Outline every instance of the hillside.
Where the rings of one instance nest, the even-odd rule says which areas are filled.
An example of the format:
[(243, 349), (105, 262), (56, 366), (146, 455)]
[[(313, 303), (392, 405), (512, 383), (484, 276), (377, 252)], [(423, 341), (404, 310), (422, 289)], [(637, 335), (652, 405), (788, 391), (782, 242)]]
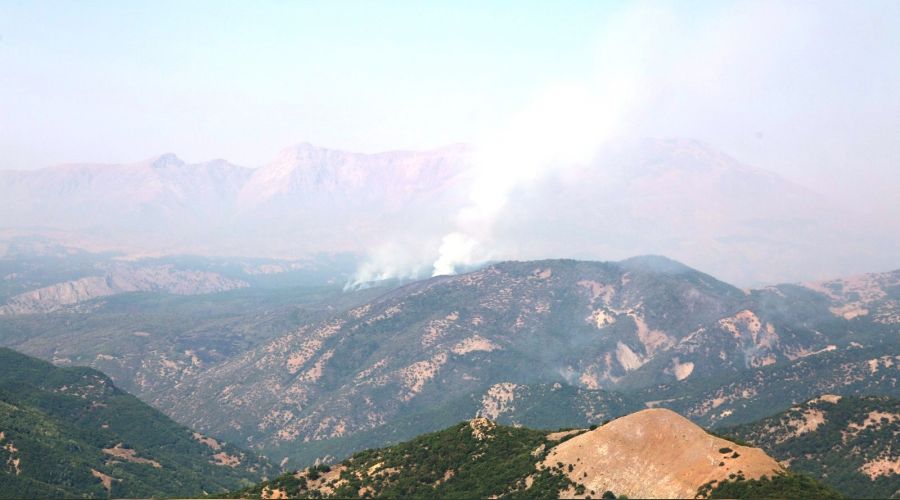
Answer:
[(548, 433), (529, 429), (500, 426), (487, 419), (476, 419), (387, 448), (360, 452), (339, 464), (317, 466), (271, 480), (234, 494), (243, 498), (348, 497), (405, 497), (428, 498), (445, 497), (486, 498), (500, 495), (511, 498), (606, 498), (612, 495), (646, 498), (693, 498), (703, 488), (708, 493), (721, 483), (729, 483), (741, 477), (746, 481), (760, 480), (763, 476), (792, 478), (774, 460), (758, 449), (745, 447), (708, 434), (689, 421), (668, 410), (646, 410), (613, 421), (597, 428)]
[[(402, 286), (344, 292), (324, 278), (341, 263), (325, 259), (309, 263), (243, 259), (165, 258), (126, 263), (134, 267), (163, 267), (191, 273), (213, 273), (251, 286), (212, 294), (181, 296), (159, 290), (118, 293), (61, 307), (50, 313), (0, 315), (0, 344), (63, 365), (88, 365), (109, 375), (116, 384), (186, 425), (298, 467), (327, 456), (342, 458), (358, 450), (394, 443), (477, 416), (534, 428), (584, 427), (648, 407), (668, 407), (707, 427), (747, 423), (823, 393), (896, 395), (898, 320), (889, 313), (898, 306), (898, 272), (806, 285), (784, 285), (744, 291), (667, 258), (648, 256), (613, 263), (558, 260), (501, 263), (467, 274), (434, 278)], [(60, 280), (75, 281), (115, 262), (90, 253), (59, 259), (50, 247), (51, 256), (0, 262), (0, 269), (17, 278), (6, 281), (8, 297)]]
[(848, 496), (876, 498), (896, 497), (900, 492), (900, 452), (897, 448), (897, 436), (900, 431), (900, 400), (888, 397), (842, 397), (834, 395), (824, 395), (760, 421), (723, 430), (724, 432), (761, 448), (786, 466), (818, 478)]
[[(64, 284), (97, 280), (112, 294), (95, 297), (79, 296), (74, 303), (42, 302), (51, 311), (20, 314), (1, 314), (7, 306), (0, 305), (0, 345), (62, 365), (90, 366), (111, 377), (117, 386), (150, 402), (154, 393), (170, 387), (208, 367), (243, 352), (265, 340), (371, 299), (384, 290), (377, 288), (348, 293), (341, 292), (342, 280), (332, 281), (347, 264), (338, 257), (325, 257), (303, 261), (280, 261), (265, 259), (220, 259), (189, 257), (172, 257), (123, 262), (115, 256), (72, 252), (58, 247), (45, 248), (43, 255), (22, 256), (22, 252), (38, 252), (37, 244), (19, 244), (14, 256), (0, 259), (0, 303), (15, 296), (40, 295), (40, 290), (65, 288)], [(155, 282), (174, 286), (161, 287), (139, 277), (168, 277), (213, 276), (215, 280), (195, 282), (179, 279)], [(205, 283), (240, 283), (249, 285), (227, 290), (182, 288)], [(110, 269), (126, 271), (122, 273), (103, 274)], [(166, 269), (163, 275), (154, 274), (156, 269)], [(110, 287), (122, 281), (129, 286)], [(214, 293), (181, 293), (190, 291)]]
[(266, 475), (271, 468), (265, 461), (231, 445), (187, 429), (118, 388), (102, 373), (86, 368), (60, 368), (7, 349), (0, 350), (0, 498), (40, 497), (44, 498), (186, 496), (198, 496), (206, 492), (220, 492), (235, 488)]
[[(540, 414), (553, 406), (534, 397), (528, 417), (503, 419), (515, 387), (528, 386), (547, 396), (553, 384), (575, 388), (589, 398), (569, 407), (587, 418), (566, 423), (592, 424), (653, 403), (672, 407), (712, 426), (730, 417), (735, 424), (766, 416), (769, 410), (828, 391), (895, 390), (893, 357), (882, 358), (896, 342), (897, 324), (864, 315), (848, 319), (832, 311), (834, 300), (820, 292), (792, 284), (745, 292), (674, 261), (654, 256), (617, 262), (544, 261), (500, 263), (465, 275), (432, 278), (395, 289), (352, 309), (267, 340), (254, 349), (210, 367), (154, 399), (154, 403), (189, 425), (259, 447), (275, 457), (304, 456), (313, 442), (341, 439), (391, 426), (401, 417), (422, 414), (437, 406), (457, 420), (480, 414), (529, 425), (545, 425), (550, 422)], [(798, 372), (819, 373), (830, 388), (800, 395), (805, 389), (787, 381)], [(363, 447), (386, 443), (374, 438), (356, 443)], [(769, 393), (762, 388), (780, 386), (785, 392)], [(726, 384), (747, 388), (747, 392), (725, 389)], [(227, 418), (212, 410), (229, 407)], [(851, 367), (854, 374), (850, 379), (842, 374)], [(869, 369), (873, 361), (885, 369)]]

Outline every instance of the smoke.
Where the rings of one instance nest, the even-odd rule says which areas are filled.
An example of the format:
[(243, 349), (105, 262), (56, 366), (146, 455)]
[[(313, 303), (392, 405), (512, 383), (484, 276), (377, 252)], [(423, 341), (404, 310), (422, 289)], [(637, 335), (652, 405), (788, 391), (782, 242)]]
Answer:
[(387, 242), (377, 246), (370, 250), (365, 260), (357, 266), (355, 273), (344, 286), (344, 291), (363, 289), (376, 282), (397, 279), (415, 279), (420, 278), (427, 272), (429, 265), (428, 255), (433, 255), (434, 245), (432, 241), (422, 242), (409, 237), (403, 238), (399, 236), (396, 240)]
[(593, 86), (602, 89), (599, 93), (581, 83), (559, 83), (541, 93), (528, 107), (517, 114), (508, 127), (477, 146), (473, 163), (473, 178), (468, 204), (459, 210), (454, 219), (455, 227), (442, 238), (438, 256), (433, 265), (433, 275), (452, 274), (460, 266), (469, 266), (492, 258), (490, 243), (495, 222), (502, 216), (511, 194), (517, 188), (530, 185), (553, 173), (589, 163), (597, 149), (617, 131), (636, 96), (634, 80), (626, 75), (617, 75)]
[[(429, 267), (432, 275), (451, 274), (489, 260), (550, 257), (613, 258), (629, 253), (659, 253), (697, 263), (724, 278), (746, 279), (749, 272), (758, 279), (762, 270), (799, 269), (787, 259), (779, 263), (753, 255), (770, 255), (758, 249), (780, 246), (800, 251), (795, 242), (780, 241), (771, 225), (757, 227), (739, 246), (730, 231), (744, 220), (722, 213), (676, 219), (683, 224), (661, 228), (629, 223), (659, 220), (687, 208), (666, 206), (668, 199), (690, 199), (691, 192), (667, 192), (668, 185), (642, 191), (665, 194), (642, 202), (637, 213), (628, 213), (627, 202), (603, 205), (604, 200), (582, 195), (598, 218), (597, 206), (610, 209), (594, 223), (570, 219), (580, 213), (571, 202), (566, 213), (553, 204), (568, 197), (552, 190), (574, 186), (581, 194), (593, 188), (577, 183), (619, 174), (631, 164), (609, 165), (602, 160), (605, 146), (646, 137), (680, 137), (700, 139), (748, 163), (766, 168), (790, 170), (778, 155), (811, 155), (820, 148), (814, 132), (834, 133), (835, 122), (821, 119), (823, 103), (809, 94), (842, 96), (846, 91), (847, 72), (827, 59), (835, 34), (848, 33), (860, 20), (840, 25), (842, 7), (829, 4), (827, 13), (808, 5), (761, 2), (718, 4), (695, 18), (690, 10), (678, 11), (665, 4), (631, 4), (614, 17), (598, 23), (597, 35), (580, 72), (560, 76), (536, 90), (506, 122), (474, 140), (471, 164), (457, 188), (463, 193), (458, 208), (435, 215), (415, 252), (373, 255), (361, 269), (367, 275), (387, 276), (399, 272), (398, 260), (414, 261), (417, 272)], [(808, 166), (809, 172), (820, 172), (818, 159)], [(875, 42), (863, 40), (858, 50), (869, 49)], [(734, 258), (740, 251), (747, 255), (743, 262)], [(623, 193), (605, 191), (604, 195), (617, 196)], [(532, 224), (532, 219), (541, 219), (543, 226)]]
[(433, 265), (433, 275), (452, 274), (461, 266), (470, 266), (496, 256), (491, 243), (493, 229), (508, 203), (512, 192), (521, 187), (527, 187), (550, 176), (588, 164), (603, 145), (612, 139), (624, 135), (629, 128), (629, 120), (652, 91), (647, 84), (648, 64), (659, 59), (659, 38), (670, 29), (673, 19), (668, 10), (641, 7), (630, 10), (609, 24), (595, 54), (588, 79), (569, 81), (559, 80), (540, 90), (522, 110), (515, 114), (505, 127), (478, 142), (473, 166), (474, 178), (470, 190), (469, 203), (456, 214), (454, 228), (443, 237), (438, 256)]
[[(432, 258), (432, 276), (453, 274), (460, 269), (493, 259), (516, 257), (515, 245), (502, 246), (495, 238), (495, 229), (516, 190), (530, 188), (550, 176), (588, 164), (605, 143), (628, 132), (630, 118), (648, 97), (648, 65), (660, 59), (660, 37), (669, 31), (673, 20), (671, 13), (664, 9), (639, 7), (630, 9), (606, 25), (601, 38), (596, 41), (593, 60), (585, 61), (587, 77), (578, 79), (556, 79), (534, 93), (528, 102), (502, 126), (476, 140), (471, 165), (464, 176), (466, 195), (463, 203), (450, 218), (450, 227), (439, 238), (437, 248), (430, 246)], [(369, 254), (348, 286), (358, 287), (367, 281), (400, 277), (414, 277), (421, 269), (421, 259), (395, 243), (390, 243)]]

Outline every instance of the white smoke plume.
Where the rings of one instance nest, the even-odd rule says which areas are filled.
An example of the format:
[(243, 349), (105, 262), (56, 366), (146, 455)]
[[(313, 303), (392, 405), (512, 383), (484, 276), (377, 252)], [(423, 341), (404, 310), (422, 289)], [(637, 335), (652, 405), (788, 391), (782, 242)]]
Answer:
[(665, 10), (639, 8), (630, 11), (611, 24), (599, 46), (604, 48), (595, 55), (593, 77), (586, 81), (558, 81), (542, 91), (501, 130), (477, 143), (473, 168), (474, 178), (470, 192), (470, 203), (459, 211), (455, 218), (455, 228), (443, 237), (438, 256), (433, 265), (433, 275), (452, 274), (461, 266), (470, 266), (494, 257), (490, 243), (492, 228), (508, 203), (510, 195), (516, 188), (533, 183), (548, 175), (587, 164), (603, 144), (626, 131), (630, 116), (647, 96), (647, 63), (658, 56), (657, 38), (673, 20)]
[[(361, 275), (388, 276), (399, 272), (398, 261), (415, 262), (409, 269), (429, 269), (432, 275), (451, 274), (486, 261), (502, 259), (565, 257), (612, 259), (639, 253), (660, 253), (689, 262), (701, 262), (725, 278), (745, 279), (744, 270), (764, 261), (755, 244), (763, 248), (777, 229), (766, 226), (762, 240), (755, 234), (737, 249), (747, 253), (745, 262), (735, 258), (735, 247), (719, 240), (730, 221), (697, 218), (679, 230), (689, 231), (696, 241), (681, 236), (657, 237), (645, 227), (614, 225), (634, 214), (613, 212), (620, 206), (603, 205), (612, 211), (599, 216), (604, 224), (583, 224), (576, 209), (556, 217), (551, 200), (561, 197), (550, 189), (574, 185), (583, 191), (594, 186), (577, 186), (579, 175), (590, 169), (590, 179), (618, 175), (620, 165), (606, 165), (596, 153), (609, 143), (617, 144), (644, 137), (677, 137), (698, 139), (755, 166), (779, 170), (780, 153), (812, 155), (826, 146), (796, 130), (797, 103), (805, 103), (802, 89), (823, 87), (839, 96), (847, 75), (841, 68), (832, 67), (818, 48), (868, 19), (844, 4), (828, 4), (826, 13), (809, 5), (763, 2), (722, 3), (699, 20), (665, 3), (630, 4), (617, 17), (599, 21), (593, 56), (585, 58), (583, 70), (574, 77), (563, 75), (534, 93), (508, 122), (475, 140), (470, 169), (456, 188), (465, 191), (459, 206), (448, 213), (434, 214), (431, 225), (418, 236), (427, 243), (390, 255), (376, 251), (361, 269)], [(643, 205), (637, 217), (653, 219), (664, 202)], [(607, 230), (585, 235), (582, 230), (600, 226)], [(541, 215), (542, 227), (531, 223), (535, 214)], [(818, 114), (823, 106), (809, 98)], [(775, 269), (775, 263), (766, 262), (765, 269)], [(686, 191), (666, 194), (690, 196)]]
[(590, 161), (597, 147), (614, 134), (635, 97), (633, 79), (622, 77), (603, 82), (604, 91), (596, 94), (581, 84), (560, 84), (546, 91), (527, 108), (517, 115), (510, 127), (481, 144), (476, 151), (473, 166), (474, 179), (471, 187), (469, 204), (456, 213), (454, 230), (443, 236), (438, 256), (433, 265), (433, 275), (453, 274), (459, 266), (469, 266), (493, 258), (490, 242), (493, 224), (502, 214), (514, 189), (537, 181), (547, 174), (563, 168), (582, 165)]

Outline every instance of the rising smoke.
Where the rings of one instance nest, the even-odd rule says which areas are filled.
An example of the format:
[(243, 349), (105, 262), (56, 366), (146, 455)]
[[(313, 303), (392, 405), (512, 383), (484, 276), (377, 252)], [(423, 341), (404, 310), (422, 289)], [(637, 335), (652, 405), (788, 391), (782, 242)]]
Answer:
[[(814, 88), (825, 78), (834, 78), (837, 86), (845, 75), (826, 75), (801, 64), (808, 59), (814, 67), (818, 51), (812, 42), (828, 39), (834, 28), (831, 18), (801, 4), (756, 2), (728, 4), (700, 22), (659, 4), (637, 4), (601, 25), (594, 55), (579, 78), (559, 78), (537, 91), (506, 124), (476, 140), (460, 206), (450, 214), (437, 214), (430, 228), (419, 235), (420, 243), (400, 251), (392, 235), (384, 235), (392, 252), (373, 251), (352, 282), (360, 283), (369, 278), (411, 277), (429, 267), (432, 275), (450, 274), (488, 260), (567, 256), (568, 242), (577, 239), (581, 221), (547, 218), (546, 207), (543, 220), (559, 227), (543, 231), (509, 233), (498, 229), (512, 225), (527, 226), (528, 211), (516, 206), (516, 196), (530, 191), (531, 198), (571, 170), (608, 168), (596, 156), (607, 144), (647, 137), (694, 137), (719, 147), (734, 146), (737, 132), (755, 135), (741, 120), (751, 116), (757, 121), (769, 120), (764, 111), (792, 106), (802, 87)], [(684, 230), (700, 235), (695, 241), (680, 241), (678, 233), (665, 236), (670, 239), (653, 241), (652, 235), (635, 235), (626, 227), (595, 235), (592, 250), (607, 249), (580, 257), (605, 259), (623, 257), (622, 253), (659, 253), (705, 265), (705, 269), (730, 280), (759, 279), (761, 275), (731, 270), (765, 264), (767, 272), (774, 274), (790, 269), (802, 276), (801, 268), (768, 260), (787, 255), (783, 246), (773, 254), (758, 251), (754, 244), (775, 236), (765, 227), (758, 228), (751, 239), (737, 246), (717, 231), (730, 226), (727, 214), (710, 214)], [(518, 249), (528, 238), (539, 239), (550, 231), (558, 239), (555, 245), (531, 246), (526, 253)], [(838, 267), (823, 261), (814, 263), (817, 270), (836, 274)], [(666, 206), (646, 205), (644, 217)], [(843, 254), (845, 264), (857, 258), (854, 250)], [(604, 215), (611, 220), (628, 215), (612, 212)], [(805, 254), (805, 250), (792, 248), (793, 254)]]

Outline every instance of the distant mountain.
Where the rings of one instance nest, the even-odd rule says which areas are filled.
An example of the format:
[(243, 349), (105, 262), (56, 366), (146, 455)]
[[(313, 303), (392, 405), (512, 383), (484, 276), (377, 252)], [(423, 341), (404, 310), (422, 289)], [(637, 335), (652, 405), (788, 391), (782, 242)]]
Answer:
[(639, 498), (694, 498), (699, 494), (716, 497), (719, 487), (755, 484), (777, 485), (768, 492), (777, 496), (792, 493), (791, 486), (802, 483), (806, 487), (800, 497), (808, 498), (829, 496), (832, 492), (810, 480), (791, 475), (759, 449), (742, 446), (709, 434), (687, 420), (668, 410), (646, 410), (616, 420), (592, 430), (580, 429), (550, 433), (520, 428), (499, 426), (487, 419), (476, 419), (387, 448), (362, 452), (338, 464), (314, 467), (283, 476), (237, 493), (242, 498), (350, 498), (354, 497), (479, 498), (614, 498), (618, 495)]
[[(384, 258), (376, 275), (407, 276), (423, 266), (430, 269), (442, 237), (454, 229), (473, 198), (473, 182), (493, 166), (476, 164), (477, 151), (462, 144), (428, 151), (398, 151), (362, 154), (323, 148), (304, 143), (283, 150), (270, 162), (253, 170), (218, 160), (190, 165), (169, 153), (137, 163), (116, 165), (75, 164), (30, 171), (0, 171), (0, 250), (9, 237), (41, 235), (67, 245), (99, 251), (116, 250), (131, 254), (229, 256), (236, 255), (296, 259), (318, 253), (347, 252)], [(488, 224), (492, 230), (484, 243), (496, 258), (534, 259), (555, 256), (591, 259), (658, 252), (696, 265), (732, 282), (747, 284), (805, 280), (896, 267), (900, 243), (897, 228), (877, 226), (848, 209), (764, 169), (751, 167), (699, 141), (681, 139), (649, 140), (612, 144), (583, 165), (563, 165), (530, 182), (513, 185), (500, 212)], [(384, 246), (398, 249), (383, 257), (377, 250)]]
[(66, 306), (70, 306), (98, 298), (122, 293), (144, 291), (161, 291), (181, 295), (192, 295), (226, 291), (249, 286), (247, 282), (227, 278), (213, 272), (177, 270), (169, 266), (142, 266), (122, 264), (117, 264), (101, 270), (103, 274), (58, 283), (19, 294), (10, 298), (5, 305), (0, 305), (0, 315), (9, 314), (28, 314), (52, 312)]
[(271, 468), (264, 460), (224, 442), (189, 430), (119, 389), (102, 373), (86, 368), (61, 368), (0, 347), (0, 498), (34, 498), (198, 496), (236, 488), (266, 475)]
[[(360, 306), (271, 338), (249, 351), (198, 371), (168, 391), (154, 393), (153, 402), (184, 423), (267, 450), (272, 455), (310, 458), (349, 448), (360, 448), (404, 438), (477, 413), (511, 423), (545, 425), (553, 408), (565, 407), (566, 423), (598, 423), (649, 404), (672, 407), (707, 425), (746, 422), (822, 392), (896, 392), (896, 325), (865, 314), (849, 320), (833, 311), (832, 298), (808, 288), (790, 285), (745, 292), (663, 257), (642, 257), (619, 262), (540, 261), (500, 263), (466, 275), (432, 278), (395, 289)], [(428, 426), (436, 407), (445, 415)], [(802, 374), (807, 384), (793, 383)], [(226, 416), (213, 409), (230, 408)]]
[(361, 154), (321, 148), (304, 143), (284, 150), (271, 162), (255, 170), (235, 201), (235, 213), (230, 217), (229, 229), (247, 237), (238, 247), (244, 255), (296, 255), (308, 252), (354, 251), (364, 253), (374, 244), (382, 242), (390, 235), (405, 234), (417, 239), (419, 233), (434, 234), (455, 209), (466, 201), (468, 194), (462, 182), (469, 164), (469, 148), (459, 145), (428, 151), (395, 151), (372, 154)]
[(186, 296), (211, 294), (253, 287), (278, 288), (330, 286), (341, 288), (352, 272), (356, 261), (352, 256), (339, 254), (317, 255), (305, 259), (289, 260), (251, 258), (216, 258), (192, 256), (125, 258), (120, 254), (84, 252), (73, 248), (49, 244), (44, 241), (27, 239), (14, 242), (0, 258), (0, 316), (78, 311), (84, 312), (98, 308), (101, 299), (129, 293), (160, 293)]
[(148, 232), (175, 231), (212, 223), (231, 210), (234, 199), (249, 179), (253, 171), (221, 160), (192, 164), (186, 163), (173, 154), (166, 154), (140, 162), (118, 165), (102, 164), (69, 164), (32, 171), (0, 171), (0, 190), (3, 194), (3, 227), (40, 227), (76, 229), (88, 232), (114, 229), (131, 233), (139, 230)]
[(419, 214), (424, 210), (449, 212), (466, 194), (457, 192), (451, 204), (447, 190), (461, 171), (468, 149), (460, 145), (427, 152), (399, 151), (367, 155), (331, 150), (303, 144), (283, 150), (272, 162), (256, 169), (235, 166), (221, 159), (189, 165), (171, 153), (137, 163), (116, 165), (88, 164), (63, 165), (32, 171), (0, 171), (0, 230), (12, 231), (13, 235), (43, 235), (67, 244), (98, 250), (118, 250), (134, 253), (307, 257), (318, 252), (359, 251), (394, 224), (393, 218)]
[(402, 203), (432, 195), (460, 173), (469, 148), (460, 145), (424, 152), (396, 151), (373, 154), (360, 154), (320, 148), (306, 142), (281, 151), (275, 160), (254, 171), (239, 193), (238, 204), (241, 210), (253, 210), (267, 204), (279, 204), (314, 207), (314, 201), (321, 201), (366, 204), (376, 201), (391, 204), (396, 208), (402, 208)]
[(895, 498), (900, 492), (900, 452), (897, 448), (897, 436), (900, 432), (900, 401), (890, 397), (843, 397), (835, 395), (823, 395), (763, 420), (724, 430), (727, 434), (748, 442), (765, 450), (785, 466), (818, 478), (848, 496), (859, 498)]

